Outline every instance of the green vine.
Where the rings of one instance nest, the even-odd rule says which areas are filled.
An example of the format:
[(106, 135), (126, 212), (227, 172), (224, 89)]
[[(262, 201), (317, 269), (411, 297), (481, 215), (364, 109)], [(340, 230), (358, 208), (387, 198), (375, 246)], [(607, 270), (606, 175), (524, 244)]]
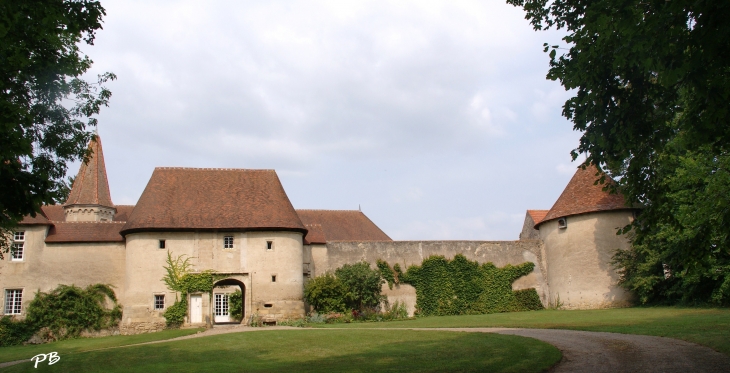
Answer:
[(190, 272), (191, 267), (190, 258), (184, 258), (185, 255), (180, 255), (174, 258), (168, 250), (166, 262), (168, 264), (164, 267), (167, 273), (162, 279), (169, 289), (181, 293), (181, 300), (176, 299), (173, 305), (167, 308), (163, 314), (166, 320), (167, 327), (178, 327), (182, 325), (187, 315), (187, 295), (191, 293), (202, 292), (212, 293), (215, 281), (224, 278), (216, 274), (211, 270), (195, 273)]
[(384, 261), (378, 261), (378, 267), (387, 282), (388, 273), (392, 274), (394, 284), (396, 277), (401, 282), (409, 284), (416, 288), (416, 313), (423, 316), (438, 315), (482, 314), (489, 313), (543, 309), (535, 289), (512, 291), (512, 283), (519, 278), (530, 273), (534, 268), (534, 263), (528, 262), (516, 266), (508, 265), (500, 269), (491, 263), (479, 264), (460, 254), (449, 260), (442, 256), (432, 256), (424, 260), (420, 266), (410, 266), (404, 274), (396, 263), (392, 270)]

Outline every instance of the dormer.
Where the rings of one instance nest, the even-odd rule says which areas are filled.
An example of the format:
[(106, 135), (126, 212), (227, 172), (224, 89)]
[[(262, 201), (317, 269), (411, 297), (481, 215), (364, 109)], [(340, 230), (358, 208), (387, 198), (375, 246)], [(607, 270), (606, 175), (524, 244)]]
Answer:
[(65, 221), (112, 221), (116, 212), (114, 205), (111, 200), (108, 182), (106, 173), (102, 146), (100, 137), (97, 135), (89, 144), (90, 155), (87, 162), (83, 162), (75, 179), (67, 201), (64, 205)]

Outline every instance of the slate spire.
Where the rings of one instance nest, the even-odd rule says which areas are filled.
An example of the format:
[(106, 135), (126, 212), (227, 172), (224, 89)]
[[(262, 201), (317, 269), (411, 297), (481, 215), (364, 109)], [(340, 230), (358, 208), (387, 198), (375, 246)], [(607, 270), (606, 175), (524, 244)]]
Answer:
[(87, 163), (82, 162), (78, 173), (75, 179), (67, 201), (63, 206), (80, 205), (95, 205), (114, 208), (114, 205), (111, 200), (101, 141), (100, 137), (96, 134), (95, 138), (90, 141), (89, 146), (91, 153)]

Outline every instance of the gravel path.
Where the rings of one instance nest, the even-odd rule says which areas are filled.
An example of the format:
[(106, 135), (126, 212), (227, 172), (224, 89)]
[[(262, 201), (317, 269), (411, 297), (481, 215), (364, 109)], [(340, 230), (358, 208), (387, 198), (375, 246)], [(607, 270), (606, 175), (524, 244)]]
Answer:
[[(599, 373), (604, 372), (730, 372), (730, 357), (703, 346), (670, 338), (636, 335), (551, 329), (476, 328), (403, 328), (402, 330), (477, 332), (482, 332), (515, 335), (533, 338), (549, 343), (557, 347), (563, 354), (562, 360), (549, 371), (552, 373), (577, 372)], [(308, 329), (288, 327), (272, 327), (256, 328), (237, 326), (228, 326), (215, 328), (191, 335), (165, 340), (110, 348), (120, 348), (195, 338), (228, 333), (280, 330), (299, 330), (304, 332)], [(29, 360), (19, 360), (0, 364), (0, 368), (24, 362)], [(391, 328), (382, 328), (382, 330), (399, 330)]]

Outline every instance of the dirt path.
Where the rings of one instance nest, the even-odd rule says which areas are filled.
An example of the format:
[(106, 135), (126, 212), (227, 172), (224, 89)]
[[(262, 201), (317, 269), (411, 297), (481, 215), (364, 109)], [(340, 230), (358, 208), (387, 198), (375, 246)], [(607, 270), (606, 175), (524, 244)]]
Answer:
[[(555, 373), (574, 372), (587, 372), (591, 373), (610, 372), (730, 372), (730, 357), (703, 346), (670, 338), (636, 335), (551, 329), (475, 328), (382, 328), (382, 330), (456, 331), (461, 332), (481, 332), (516, 335), (538, 339), (556, 346), (563, 353), (563, 359), (549, 371)], [(236, 326), (210, 329), (196, 334), (171, 339), (124, 346), (105, 348), (110, 349), (168, 342), (229, 333), (280, 330), (298, 330), (304, 332), (309, 329), (286, 327), (274, 327), (256, 328)], [(29, 360), (0, 363), (1, 368), (24, 362)]]

